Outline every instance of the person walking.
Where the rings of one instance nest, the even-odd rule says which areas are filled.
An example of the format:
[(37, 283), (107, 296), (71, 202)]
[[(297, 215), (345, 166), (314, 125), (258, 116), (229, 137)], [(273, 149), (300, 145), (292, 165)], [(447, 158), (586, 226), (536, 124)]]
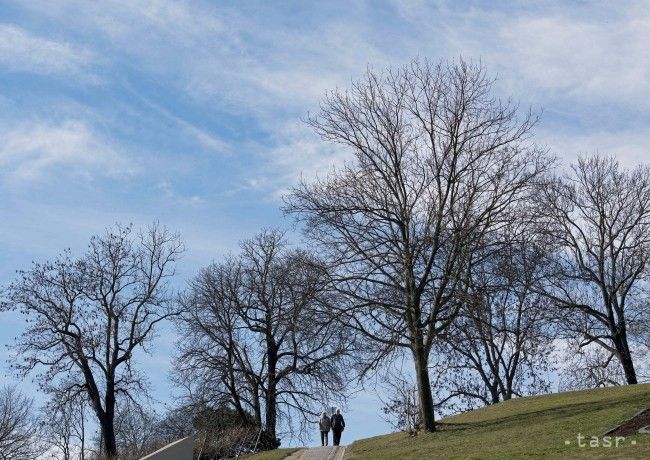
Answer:
[(319, 426), (321, 437), (321, 442), (322, 446), (328, 446), (328, 436), (331, 426), (331, 422), (330, 418), (324, 410), (319, 419)]
[(341, 435), (345, 427), (345, 422), (343, 417), (339, 408), (337, 408), (335, 414), (332, 415), (331, 420), (331, 426), (333, 434), (333, 446), (339, 446), (341, 438)]

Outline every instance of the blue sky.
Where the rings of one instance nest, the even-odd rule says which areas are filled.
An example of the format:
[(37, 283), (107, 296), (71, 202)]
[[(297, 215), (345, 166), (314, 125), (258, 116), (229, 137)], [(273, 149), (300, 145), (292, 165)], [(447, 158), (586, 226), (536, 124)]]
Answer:
[[(189, 249), (179, 269), (178, 286), (203, 266), (237, 247), (237, 241), (267, 226), (289, 226), (279, 210), (282, 194), (301, 177), (310, 178), (345, 160), (349, 153), (319, 141), (302, 121), (328, 88), (345, 87), (370, 65), (378, 69), (404, 63), (414, 57), (479, 59), (497, 77), (496, 92), (545, 112), (535, 138), (567, 163), (579, 153), (614, 153), (627, 165), (647, 160), (650, 144), (650, 2), (562, 1), (554, 2), (372, 1), (283, 2), (147, 0), (94, 2), (77, 0), (22, 1), (0, 0), (0, 285), (10, 281), (16, 269), (27, 267), (30, 261), (46, 259), (69, 247), (80, 252), (90, 236), (117, 221), (145, 225), (155, 220), (181, 232)], [(370, 393), (351, 401), (346, 441), (388, 431), (377, 415), (380, 404)], [(168, 400), (169, 388), (165, 380), (174, 331), (164, 330), (154, 354), (143, 364), (151, 374), (157, 399)], [(0, 344), (9, 344), (21, 326), (18, 317), (4, 313), (0, 318)], [(3, 363), (1, 381), (14, 380)]]

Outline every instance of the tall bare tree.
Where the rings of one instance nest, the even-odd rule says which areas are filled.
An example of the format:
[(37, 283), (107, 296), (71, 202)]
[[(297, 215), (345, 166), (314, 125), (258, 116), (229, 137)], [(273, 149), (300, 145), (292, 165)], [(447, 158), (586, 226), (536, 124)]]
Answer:
[(593, 343), (598, 344), (620, 362), (628, 384), (638, 383), (629, 338), (640, 337), (647, 329), (650, 318), (648, 289), (650, 253), (650, 166), (640, 166), (630, 169), (622, 168), (614, 157), (595, 156), (590, 158), (580, 158), (566, 175), (559, 177), (543, 189), (543, 210), (546, 220), (544, 227), (555, 250), (553, 259), (549, 261), (549, 269), (544, 291), (564, 312), (562, 321), (570, 335), (581, 334), (583, 347)]
[(232, 406), (243, 418), (250, 410), (261, 427), (263, 419), (260, 380), (253, 366), (261, 362), (262, 355), (258, 356), (258, 342), (253, 334), (249, 334), (240, 315), (238, 302), (242, 288), (242, 272), (239, 258), (227, 257), (223, 262), (213, 264), (203, 269), (189, 284), (189, 288), (181, 297), (183, 312), (177, 321), (181, 335), (173, 378), (175, 382), (185, 390), (188, 406), (213, 407)]
[(475, 254), (466, 304), (462, 308), (458, 319), (448, 330), (440, 348), (443, 358), (438, 365), (446, 375), (449, 397), (466, 402), (464, 408), (473, 407), (473, 403), (492, 404), (518, 396), (524, 396), (548, 391), (549, 382), (546, 376), (551, 367), (550, 362), (554, 332), (550, 302), (534, 289), (545, 264), (545, 252), (535, 227), (520, 215), (512, 220), (512, 225), (498, 234), (497, 239)]
[(487, 233), (508, 224), (505, 213), (528, 195), (531, 184), (548, 167), (548, 160), (528, 139), (537, 118), (529, 113), (519, 120), (515, 104), (492, 97), (492, 82), (480, 65), (461, 61), (452, 64), (415, 61), (405, 67), (377, 74), (371, 70), (348, 90), (327, 93), (319, 114), (308, 121), (323, 139), (346, 146), (354, 156), (354, 161), (311, 183), (302, 183), (287, 197), (286, 210), (307, 222), (305, 231), (319, 246), (334, 269), (335, 285), (348, 301), (336, 310), (354, 330), (368, 338), (376, 351), (364, 370), (373, 369), (397, 347), (410, 350), (414, 361), (423, 429), (435, 430), (432, 392), (428, 366), (430, 353), (435, 340), (453, 321), (461, 305), (470, 265), (470, 256)]
[(176, 313), (168, 288), (168, 280), (174, 273), (174, 264), (184, 250), (178, 236), (154, 224), (145, 231), (134, 233), (131, 227), (116, 226), (99, 236), (92, 237), (86, 253), (77, 259), (68, 250), (51, 262), (34, 263), (30, 270), (19, 272), (19, 278), (7, 287), (2, 307), (22, 311), (29, 324), (15, 345), (15, 366), (23, 373), (37, 372), (37, 379), (46, 391), (56, 388), (59, 393), (74, 398), (81, 393), (87, 397), (100, 426), (104, 453), (110, 457), (118, 456), (115, 435), (115, 411), (118, 398), (136, 399), (137, 394), (146, 390), (146, 381), (133, 365), (133, 355), (138, 349), (146, 351), (157, 325)]
[(2, 386), (0, 390), (0, 460), (30, 460), (38, 457), (45, 450), (40, 448), (39, 429), (37, 418), (33, 412), (33, 400), (26, 397), (15, 386)]
[(343, 398), (347, 373), (343, 366), (350, 344), (343, 329), (330, 319), (329, 306), (334, 300), (327, 286), (328, 277), (319, 261), (305, 252), (288, 248), (282, 232), (270, 229), (243, 243), (241, 253), (203, 270), (190, 284), (190, 288), (182, 298), (183, 312), (178, 321), (182, 334), (177, 362), (177, 380), (186, 387), (190, 396), (217, 407), (233, 407), (245, 419), (250, 412), (270, 438), (277, 438), (280, 419), (290, 428), (292, 416), (297, 415), (302, 427), (330, 398)]

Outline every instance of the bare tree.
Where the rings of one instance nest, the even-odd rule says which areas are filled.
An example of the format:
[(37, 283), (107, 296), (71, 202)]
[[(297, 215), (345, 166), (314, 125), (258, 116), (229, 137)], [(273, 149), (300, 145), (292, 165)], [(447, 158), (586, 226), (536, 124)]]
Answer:
[(117, 455), (115, 436), (115, 414), (118, 398), (134, 399), (146, 391), (146, 381), (133, 365), (132, 357), (138, 349), (146, 351), (157, 325), (176, 313), (172, 299), (168, 293), (168, 280), (174, 273), (174, 264), (184, 249), (177, 235), (156, 225), (134, 235), (131, 228), (118, 226), (92, 238), (85, 254), (76, 260), (68, 250), (52, 262), (34, 263), (30, 270), (19, 272), (20, 278), (7, 287), (3, 307), (22, 311), (29, 325), (16, 342), (16, 367), (25, 374), (36, 371), (38, 380), (46, 391), (56, 388), (59, 393), (73, 399), (79, 394), (85, 394), (100, 426), (104, 452), (109, 458)]
[(37, 420), (33, 413), (33, 401), (22, 394), (15, 386), (5, 386), (0, 389), (0, 460), (30, 460), (42, 453), (39, 449), (39, 428)]
[(53, 450), (52, 457), (61, 460), (71, 460), (76, 459), (83, 460), (87, 459), (88, 439), (88, 408), (87, 399), (83, 393), (72, 399), (66, 397), (60, 398), (55, 392), (45, 408), (42, 414), (44, 437)]
[(181, 336), (178, 345), (179, 351), (175, 361), (173, 380), (186, 391), (187, 406), (196, 406), (201, 409), (209, 407), (233, 406), (243, 418), (249, 409), (261, 427), (262, 421), (261, 381), (253, 366), (259, 364), (262, 355), (258, 356), (258, 343), (255, 336), (248, 333), (240, 314), (238, 301), (242, 291), (242, 272), (239, 259), (229, 256), (224, 262), (212, 265), (202, 270), (190, 283), (189, 289), (181, 297), (183, 312), (177, 321)]
[(411, 378), (400, 369), (391, 369), (382, 375), (381, 391), (379, 397), (383, 404), (381, 410), (386, 421), (392, 425), (395, 429), (409, 433), (410, 436), (415, 436), (420, 428), (421, 422), (420, 417), (419, 402), (417, 387)]
[(277, 438), (278, 423), (282, 418), (286, 428), (292, 431), (296, 414), (302, 429), (329, 398), (343, 398), (347, 371), (342, 367), (350, 345), (343, 329), (330, 320), (328, 305), (334, 300), (327, 286), (328, 277), (319, 261), (303, 251), (289, 249), (282, 233), (271, 229), (241, 244), (242, 253), (205, 269), (190, 283), (190, 288), (182, 298), (183, 312), (178, 322), (182, 334), (177, 361), (177, 380), (184, 384), (191, 398), (209, 403), (213, 407), (233, 407), (243, 418), (250, 412), (271, 439)]
[(524, 396), (548, 391), (549, 383), (547, 376), (551, 366), (549, 361), (554, 335), (550, 303), (545, 297), (535, 291), (535, 287), (545, 262), (545, 253), (537, 235), (536, 229), (525, 219), (514, 218), (509, 228), (503, 230), (487, 248), (475, 254), (466, 304), (462, 308), (458, 319), (448, 330), (440, 348), (444, 358), (438, 362), (445, 374), (450, 396), (465, 399), (466, 407), (473, 407), (471, 400), (476, 400), (484, 404), (491, 404), (510, 399), (515, 396)]
[(518, 120), (516, 105), (492, 97), (492, 83), (481, 66), (461, 60), (457, 63), (432, 65), (428, 62), (415, 61), (405, 67), (380, 74), (370, 71), (349, 90), (327, 93), (319, 114), (308, 121), (322, 138), (350, 148), (355, 161), (314, 182), (300, 184), (287, 199), (286, 210), (306, 222), (305, 233), (316, 242), (334, 269), (335, 286), (348, 300), (336, 310), (352, 329), (369, 339), (367, 347), (375, 352), (362, 371), (373, 370), (398, 347), (410, 350), (414, 361), (423, 429), (435, 430), (432, 393), (428, 366), (432, 345), (455, 319), (467, 285), (471, 254), (488, 233), (508, 224), (506, 212), (528, 195), (530, 185), (550, 164), (546, 157), (529, 142), (529, 134), (537, 119), (529, 113)]
[(116, 440), (121, 460), (136, 460), (164, 446), (166, 440), (161, 439), (159, 427), (160, 421), (160, 417), (152, 410), (139, 404), (135, 404), (127, 399), (118, 404), (118, 408), (116, 412), (116, 420), (115, 424)]
[(554, 258), (549, 261), (548, 276), (545, 280), (544, 293), (563, 310), (561, 321), (569, 335), (580, 334), (583, 347), (595, 342), (620, 362), (628, 384), (638, 383), (629, 340), (639, 337), (647, 330), (649, 319), (647, 282), (649, 278), (650, 246), (650, 166), (639, 166), (630, 170), (622, 169), (617, 160), (611, 157), (595, 156), (591, 158), (580, 158), (568, 174), (553, 181), (543, 189), (543, 209), (546, 217), (545, 228), (551, 244), (555, 247)]

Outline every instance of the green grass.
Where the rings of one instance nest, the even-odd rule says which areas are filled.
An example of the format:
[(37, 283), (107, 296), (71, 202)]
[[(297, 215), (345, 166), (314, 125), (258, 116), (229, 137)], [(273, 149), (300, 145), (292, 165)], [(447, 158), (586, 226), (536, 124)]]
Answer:
[[(345, 459), (420, 459), (424, 458), (449, 459), (505, 459), (509, 458), (650, 459), (650, 434), (629, 436), (617, 447), (578, 447), (577, 442), (578, 432), (586, 437), (587, 444), (592, 436), (598, 436), (644, 408), (650, 408), (650, 384), (621, 387), (562, 393), (517, 399), (443, 419), (438, 432), (423, 434), (411, 437), (404, 433), (397, 433), (356, 441), (347, 450)], [(565, 440), (571, 441), (570, 445), (565, 445)]]
[(249, 456), (243, 457), (246, 460), (280, 460), (285, 458), (297, 451), (301, 449), (298, 448), (281, 448), (272, 450), (260, 452)]

